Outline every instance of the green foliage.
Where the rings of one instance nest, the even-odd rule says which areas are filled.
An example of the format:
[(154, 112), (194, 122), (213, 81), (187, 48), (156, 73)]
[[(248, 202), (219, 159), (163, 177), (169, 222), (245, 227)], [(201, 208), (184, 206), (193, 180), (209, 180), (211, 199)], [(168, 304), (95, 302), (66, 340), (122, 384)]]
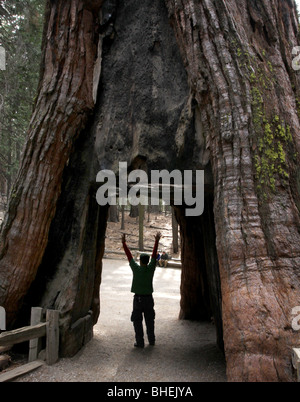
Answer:
[(276, 176), (278, 176), (285, 181), (289, 176), (287, 169), (286, 153), (285, 149), (288, 144), (292, 142), (292, 138), (289, 126), (285, 124), (285, 122), (280, 120), (279, 116), (275, 115), (273, 119), (269, 121), (264, 118), (262, 123), (263, 131), (263, 135), (259, 137), (258, 148), (258, 153), (255, 157), (255, 163), (256, 175), (259, 185), (259, 190), (264, 186), (268, 186), (273, 191), (275, 191)]
[[(257, 181), (257, 188), (263, 197), (267, 198), (270, 193), (275, 191), (276, 187), (276, 179), (281, 179), (283, 183), (289, 178), (287, 167), (287, 149), (289, 144), (293, 142), (290, 128), (278, 115), (268, 116), (265, 107), (265, 100), (271, 87), (276, 83), (276, 80), (272, 63), (266, 57), (266, 52), (262, 51), (263, 63), (258, 63), (255, 57), (244, 51), (237, 49), (237, 54), (239, 61), (239, 66), (245, 68), (251, 87), (251, 97), (252, 103), (253, 123), (256, 136), (255, 140), (257, 144), (255, 151), (254, 158), (255, 173)], [(300, 111), (300, 102), (297, 103)]]
[(0, 72), (0, 192), (3, 192), (6, 184), (9, 190), (17, 171), (26, 134), (32, 112), (33, 103), (36, 93), (39, 74), (41, 55), (41, 41), (45, 0), (13, 0), (0, 3), (0, 44), (6, 50), (6, 70)]

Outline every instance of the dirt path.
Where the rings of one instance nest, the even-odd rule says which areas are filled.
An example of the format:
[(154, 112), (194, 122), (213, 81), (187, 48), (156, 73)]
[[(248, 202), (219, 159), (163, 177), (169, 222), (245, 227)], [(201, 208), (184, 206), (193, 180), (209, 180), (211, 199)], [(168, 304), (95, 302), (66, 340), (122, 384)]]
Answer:
[[(148, 222), (148, 215), (146, 214), (144, 222), (144, 246), (146, 251), (150, 252), (153, 247), (155, 234), (160, 231), (162, 235), (159, 245), (159, 251), (165, 251), (173, 258), (180, 258), (180, 251), (175, 254), (172, 249), (172, 217), (170, 213), (166, 215), (163, 213), (151, 213)], [(138, 218), (130, 218), (128, 210), (125, 215), (125, 229), (121, 231), (121, 223), (108, 222), (107, 225), (105, 245), (106, 250), (112, 250), (123, 253), (122, 245), (120, 240), (122, 233), (126, 233), (127, 242), (131, 249), (138, 248), (139, 229), (138, 226)], [(109, 254), (108, 256), (116, 257), (116, 255)], [(179, 249), (180, 247), (180, 240), (179, 242)]]
[(146, 345), (144, 349), (137, 349), (133, 347), (134, 341), (133, 327), (130, 318), (132, 306), (132, 296), (130, 292), (131, 278), (131, 272), (126, 261), (104, 260), (104, 264), (101, 291), (101, 314), (98, 322), (94, 329), (94, 339), (75, 356), (69, 359), (61, 359), (54, 366), (43, 366), (36, 371), (16, 380), (24, 382), (73, 382), (77, 381), (90, 382), (199, 382), (226, 381), (224, 357), (215, 344), (215, 333), (213, 324), (182, 321), (178, 321), (179, 304), (180, 270), (157, 268), (154, 283), (154, 292), (156, 316), (156, 334), (157, 344), (153, 347)]

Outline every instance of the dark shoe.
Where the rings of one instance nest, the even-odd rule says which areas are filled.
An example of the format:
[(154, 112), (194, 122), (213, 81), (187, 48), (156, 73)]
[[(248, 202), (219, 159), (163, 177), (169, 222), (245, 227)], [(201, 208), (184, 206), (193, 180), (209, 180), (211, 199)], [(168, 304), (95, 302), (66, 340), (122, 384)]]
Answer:
[(149, 338), (151, 339), (148, 338), (149, 345), (154, 346), (155, 344), (155, 338)]
[(144, 344), (140, 344), (136, 343), (135, 342), (134, 347), (140, 348), (144, 348)]

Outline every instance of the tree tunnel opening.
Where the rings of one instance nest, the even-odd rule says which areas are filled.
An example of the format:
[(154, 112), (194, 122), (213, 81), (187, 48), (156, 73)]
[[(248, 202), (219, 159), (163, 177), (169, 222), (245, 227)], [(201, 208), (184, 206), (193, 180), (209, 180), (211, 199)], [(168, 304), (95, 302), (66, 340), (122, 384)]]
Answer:
[[(222, 313), (221, 289), (218, 260), (216, 245), (216, 238), (214, 218), (214, 196), (212, 186), (207, 184), (205, 187), (205, 202), (204, 211), (202, 215), (190, 217), (186, 216), (186, 205), (178, 206), (171, 205), (168, 210), (169, 216), (169, 230), (172, 238), (174, 235), (174, 220), (179, 227), (180, 235), (180, 239), (179, 254), (175, 257), (179, 257), (182, 262), (180, 291), (181, 297), (178, 318), (182, 320), (201, 321), (213, 322), (216, 330), (216, 342), (219, 348), (224, 352)], [(135, 241), (131, 241), (134, 245), (134, 250), (139, 250), (138, 233), (135, 233)], [(140, 250), (150, 253), (153, 245), (148, 242), (146, 249)], [(115, 214), (115, 208), (110, 207), (112, 212), (113, 217)], [(138, 220), (138, 207), (136, 207), (136, 216)], [(172, 255), (171, 247), (166, 251)], [(134, 256), (138, 259), (138, 253), (134, 251)], [(138, 232), (141, 225), (137, 225), (137, 232)], [(150, 209), (145, 207), (144, 212)], [(165, 247), (160, 247), (161, 252)], [(155, 226), (158, 230), (162, 228)], [(127, 228), (123, 228), (125, 233)], [(122, 229), (122, 223), (119, 222)], [(123, 250), (119, 252), (122, 254)]]
[(222, 312), (221, 287), (217, 252), (216, 245), (216, 237), (214, 221), (213, 202), (213, 193), (208, 191), (205, 195), (205, 205), (203, 215), (196, 217), (186, 217), (183, 207), (174, 206), (175, 215), (180, 227), (181, 239), (181, 251), (182, 267), (181, 286), (180, 319), (195, 320), (204, 321), (213, 319), (215, 325), (217, 344), (220, 349), (224, 352)]
[[(102, 309), (100, 304), (102, 268), (108, 233), (107, 226), (110, 212), (108, 207), (100, 207), (95, 199), (96, 189), (94, 185), (90, 187), (86, 196), (75, 191), (80, 182), (74, 182), (74, 177), (68, 173), (55, 218), (50, 229), (48, 245), (38, 273), (24, 301), (18, 326), (28, 325), (31, 306), (60, 309), (63, 326), (61, 337), (61, 356), (73, 356), (92, 337), (93, 327), (97, 322)], [(185, 215), (185, 206), (173, 206), (169, 208), (170, 232), (172, 225), (172, 208), (179, 226), (181, 257), (182, 265), (180, 291), (181, 296), (178, 312), (179, 319), (211, 322), (213, 317), (216, 333), (216, 341), (219, 348), (224, 351), (222, 326), (221, 291), (216, 243), (213, 207), (214, 196), (212, 189), (205, 185), (205, 198), (204, 211), (201, 216), (189, 217)], [(121, 220), (118, 224), (121, 230)], [(145, 245), (151, 247), (153, 243)], [(122, 255), (121, 243), (119, 245)], [(148, 218), (146, 211), (145, 220)], [(80, 180), (84, 180), (84, 176)]]

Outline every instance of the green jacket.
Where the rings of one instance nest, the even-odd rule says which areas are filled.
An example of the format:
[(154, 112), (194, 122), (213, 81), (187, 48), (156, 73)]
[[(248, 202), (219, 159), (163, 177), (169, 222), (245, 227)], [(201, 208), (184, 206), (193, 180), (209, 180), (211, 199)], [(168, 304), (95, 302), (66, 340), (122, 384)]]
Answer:
[(153, 293), (153, 278), (156, 266), (156, 258), (152, 258), (147, 266), (141, 266), (132, 259), (129, 264), (133, 272), (133, 277), (131, 289), (131, 292), (140, 295), (148, 295)]

